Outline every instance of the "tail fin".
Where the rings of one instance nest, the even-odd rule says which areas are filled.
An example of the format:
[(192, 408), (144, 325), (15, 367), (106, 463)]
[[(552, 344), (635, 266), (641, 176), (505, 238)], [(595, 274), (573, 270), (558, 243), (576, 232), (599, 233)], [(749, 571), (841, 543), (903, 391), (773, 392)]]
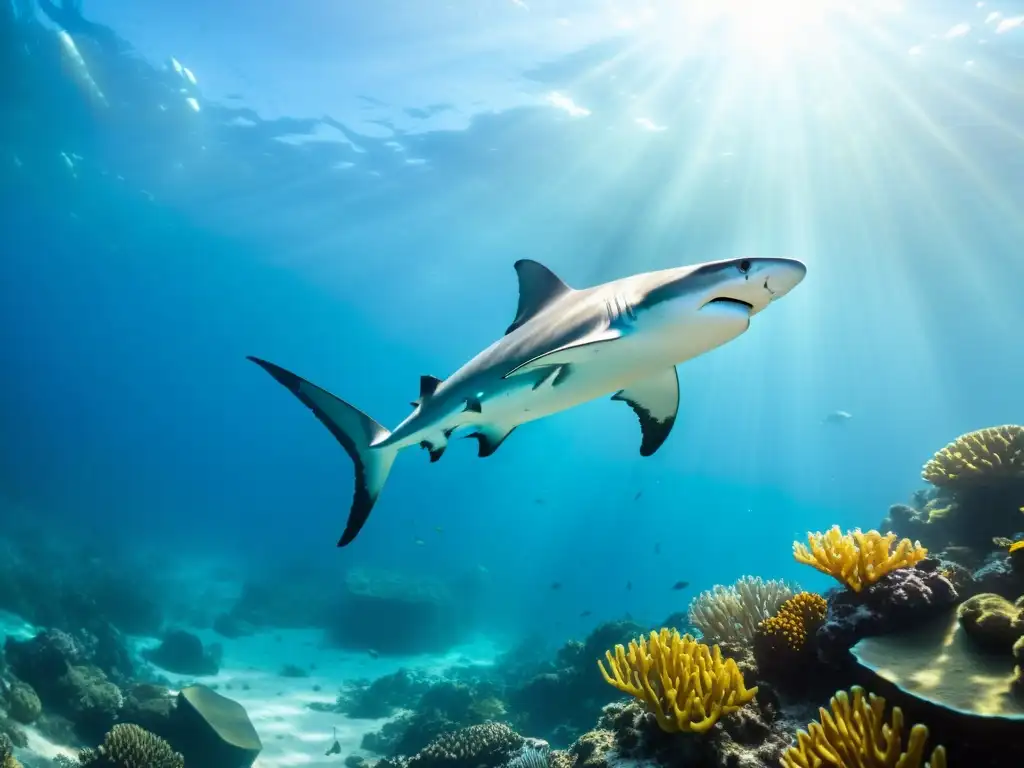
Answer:
[(272, 363), (249, 355), (248, 359), (259, 365), (307, 406), (335, 437), (355, 463), (355, 482), (354, 495), (346, 527), (338, 543), (341, 548), (354, 540), (365, 523), (384, 486), (397, 453), (395, 449), (371, 447), (375, 442), (386, 438), (390, 432), (359, 410), (306, 380)]

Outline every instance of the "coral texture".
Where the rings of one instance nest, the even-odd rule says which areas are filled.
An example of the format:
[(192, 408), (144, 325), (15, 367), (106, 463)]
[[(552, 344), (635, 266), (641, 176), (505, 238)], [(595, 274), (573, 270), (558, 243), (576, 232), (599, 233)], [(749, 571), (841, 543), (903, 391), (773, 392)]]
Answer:
[(793, 554), (796, 561), (809, 565), (830, 576), (858, 593), (867, 585), (874, 583), (887, 573), (897, 569), (912, 566), (927, 556), (927, 550), (919, 544), (906, 539), (900, 540), (894, 552), (891, 547), (898, 539), (894, 532), (884, 536), (874, 529), (865, 533), (858, 529), (843, 534), (838, 526), (834, 526), (826, 533), (808, 533), (808, 545), (794, 541)]
[(1024, 479), (1024, 426), (1006, 425), (977, 430), (960, 436), (936, 453), (925, 465), (922, 472), (923, 479), (936, 486), (950, 487), (978, 482), (989, 482), (1000, 479)]
[(782, 605), (776, 615), (761, 622), (752, 647), (760, 679), (768, 680), (779, 687), (792, 690), (819, 678), (805, 673), (818, 663), (816, 634), (827, 616), (827, 600), (816, 593), (803, 592), (792, 597)]
[(408, 761), (409, 768), (478, 768), (484, 766), (495, 768), (506, 763), (524, 746), (525, 740), (507, 725), (498, 723), (487, 723), (444, 734), (430, 744)]
[(83, 750), (79, 756), (79, 763), (82, 768), (184, 768), (184, 760), (181, 754), (175, 752), (168, 743), (151, 733), (135, 725), (129, 724), (119, 724), (114, 726), (106, 736), (103, 744), (96, 749)]
[(689, 607), (689, 620), (701, 633), (706, 641), (715, 643), (728, 641), (747, 643), (751, 642), (761, 621), (775, 614), (781, 604), (795, 594), (799, 587), (777, 580), (764, 581), (758, 577), (744, 576), (731, 586), (716, 585), (712, 590), (703, 592), (692, 601)]
[(923, 764), (925, 746), (928, 736), (928, 727), (918, 724), (911, 728), (906, 751), (903, 750), (903, 715), (899, 707), (893, 707), (890, 724), (884, 721), (885, 699), (873, 694), (866, 694), (862, 688), (856, 686), (851, 689), (852, 698), (844, 691), (837, 692), (830, 702), (831, 712), (823, 708), (819, 710), (820, 722), (812, 722), (807, 729), (797, 732), (797, 745), (784, 752), (782, 760), (783, 768), (917, 768), (946, 768), (945, 749), (940, 745), (933, 750), (929, 763)]
[(926, 559), (913, 568), (894, 570), (860, 592), (837, 589), (828, 595), (828, 617), (817, 633), (818, 653), (827, 659), (839, 659), (861, 639), (870, 636), (895, 632), (912, 627), (916, 623), (938, 615), (952, 606), (958, 599), (958, 593), (952, 584), (937, 568), (937, 562)]
[(598, 665), (604, 678), (610, 685), (643, 701), (655, 716), (660, 727), (667, 732), (680, 731), (702, 733), (710, 729), (722, 715), (735, 712), (754, 698), (758, 688), (747, 689), (735, 661), (723, 658), (719, 646), (710, 647), (674, 630), (663, 629), (658, 633), (651, 631), (649, 638), (630, 642), (628, 651), (621, 645), (615, 646), (615, 656), (606, 650), (610, 673), (599, 659)]

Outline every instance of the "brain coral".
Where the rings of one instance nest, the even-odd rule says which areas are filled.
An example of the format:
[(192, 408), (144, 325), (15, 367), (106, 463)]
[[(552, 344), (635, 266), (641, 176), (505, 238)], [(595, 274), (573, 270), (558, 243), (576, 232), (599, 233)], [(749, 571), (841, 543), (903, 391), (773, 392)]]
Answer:
[(962, 435), (937, 452), (925, 465), (922, 472), (923, 479), (937, 487), (954, 487), (969, 484), (1010, 479), (1024, 481), (1024, 427), (1014, 424), (982, 429)]

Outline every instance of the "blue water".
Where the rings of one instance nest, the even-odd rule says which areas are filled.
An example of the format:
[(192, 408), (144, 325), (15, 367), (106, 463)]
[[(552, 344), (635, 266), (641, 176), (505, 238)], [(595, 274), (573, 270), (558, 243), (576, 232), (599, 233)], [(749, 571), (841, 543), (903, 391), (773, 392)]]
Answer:
[[(781, 23), (759, 10), (703, 21), (674, 3), (480, 2), (219, 3), (87, 0), (81, 12), (107, 33), (73, 33), (85, 71), (62, 55), (55, 22), (36, 9), (4, 30), (0, 294), (0, 480), (10, 524), (51, 542), (90, 542), (100, 551), (158, 552), (172, 560), (219, 555), (260, 571), (299, 561), (326, 588), (354, 565), (455, 579), (483, 574), (484, 633), (513, 636), (541, 630), (558, 643), (626, 612), (652, 622), (684, 607), (696, 592), (750, 573), (819, 588), (828, 581), (791, 560), (791, 541), (830, 526), (877, 528), (888, 507), (920, 488), (920, 467), (934, 451), (964, 431), (1021, 420), (1024, 158), (1021, 3), (909, 2), (899, 11), (875, 3), (798, 28), (784, 46), (767, 41)], [(350, 462), (323, 426), (244, 357), (271, 359), (345, 398), (390, 427), (405, 417), (422, 373), (444, 378), (502, 333), (516, 311), (515, 259), (537, 258), (574, 286), (588, 286), (634, 273), (742, 255), (798, 257), (809, 266), (805, 282), (754, 320), (748, 334), (679, 368), (682, 402), (674, 434), (654, 457), (641, 459), (636, 417), (623, 405), (602, 400), (520, 428), (492, 458), (478, 460), (473, 442), (456, 443), (436, 465), (421, 452), (404, 452), (368, 525), (353, 546), (336, 550), (352, 491)], [(854, 417), (841, 425), (820, 423), (840, 408)], [(195, 85), (173, 68), (171, 56), (195, 74)]]

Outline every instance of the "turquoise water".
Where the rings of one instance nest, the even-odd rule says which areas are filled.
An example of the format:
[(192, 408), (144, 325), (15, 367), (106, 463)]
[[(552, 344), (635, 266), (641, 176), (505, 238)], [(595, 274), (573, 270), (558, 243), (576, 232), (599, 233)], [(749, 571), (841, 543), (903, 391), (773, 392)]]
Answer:
[[(10, 540), (40, 555), (142, 563), (154, 586), (203, 562), (322, 594), (357, 567), (458, 583), (475, 616), (465, 638), (504, 643), (538, 632), (554, 647), (624, 614), (655, 624), (703, 590), (750, 573), (824, 589), (831, 581), (792, 560), (791, 543), (811, 530), (879, 526), (889, 507), (921, 488), (921, 465), (964, 431), (1021, 421), (1024, 200), (1024, 7), (1018, 3), (904, 2), (748, 5), (735, 0), (701, 12), (684, 3), (575, 1), (220, 3), (87, 0), (79, 12), (20, 1), (3, 17), (0, 152), (3, 237), (0, 264), (0, 488)], [(477, 459), (474, 441), (455, 441), (437, 464), (417, 449), (403, 452), (364, 530), (348, 548), (336, 549), (352, 495), (352, 464), (325, 428), (245, 357), (264, 357), (316, 383), (392, 428), (407, 416), (422, 374), (444, 378), (501, 335), (517, 311), (516, 259), (535, 259), (578, 288), (650, 271), (744, 256), (799, 259), (807, 265), (806, 280), (754, 318), (747, 334), (679, 366), (680, 405), (676, 427), (656, 455), (641, 459), (638, 419), (625, 405), (602, 398), (519, 428), (491, 458)]]

